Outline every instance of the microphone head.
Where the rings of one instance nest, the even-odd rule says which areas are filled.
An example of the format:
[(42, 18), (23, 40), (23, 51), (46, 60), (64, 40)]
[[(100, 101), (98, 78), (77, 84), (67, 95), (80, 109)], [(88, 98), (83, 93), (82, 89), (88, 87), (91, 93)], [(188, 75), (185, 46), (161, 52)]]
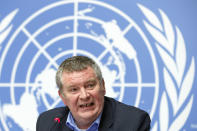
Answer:
[(60, 118), (56, 117), (55, 119), (54, 117), (54, 121), (58, 123), (60, 123)]

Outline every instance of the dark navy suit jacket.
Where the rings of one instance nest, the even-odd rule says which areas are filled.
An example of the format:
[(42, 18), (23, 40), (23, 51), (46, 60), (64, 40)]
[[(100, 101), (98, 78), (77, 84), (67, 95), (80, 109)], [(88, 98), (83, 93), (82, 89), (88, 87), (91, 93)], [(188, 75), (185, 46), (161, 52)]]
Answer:
[[(132, 106), (129, 106), (119, 102), (111, 98), (107, 97), (105, 97), (104, 107), (99, 127), (99, 131), (149, 131), (150, 129), (150, 118), (148, 114), (144, 111), (139, 109)], [(37, 131), (73, 131), (65, 125), (69, 111), (68, 107), (59, 107), (61, 108), (56, 108), (45, 112), (40, 115), (37, 121), (36, 130)], [(56, 117), (60, 118), (60, 123), (54, 121), (54, 117), (55, 119)]]

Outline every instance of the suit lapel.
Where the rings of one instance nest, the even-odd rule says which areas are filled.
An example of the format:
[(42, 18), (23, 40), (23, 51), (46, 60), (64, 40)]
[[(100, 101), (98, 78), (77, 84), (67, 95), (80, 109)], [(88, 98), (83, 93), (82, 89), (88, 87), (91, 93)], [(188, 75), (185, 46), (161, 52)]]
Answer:
[(114, 117), (113, 112), (114, 114), (114, 106), (112, 102), (106, 97), (105, 96), (104, 108), (103, 110), (101, 119), (99, 127), (99, 131), (111, 131), (112, 129), (112, 128)]
[(58, 130), (59, 131), (73, 131), (65, 125), (63, 126), (61, 126), (63, 127)]

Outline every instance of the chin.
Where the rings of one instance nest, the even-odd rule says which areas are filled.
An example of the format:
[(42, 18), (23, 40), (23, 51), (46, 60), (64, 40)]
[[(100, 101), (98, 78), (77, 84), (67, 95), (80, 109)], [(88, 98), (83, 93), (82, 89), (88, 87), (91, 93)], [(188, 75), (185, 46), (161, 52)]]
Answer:
[(80, 114), (81, 118), (85, 119), (89, 119), (92, 118), (97, 117), (97, 114), (91, 111), (92, 112), (84, 112)]

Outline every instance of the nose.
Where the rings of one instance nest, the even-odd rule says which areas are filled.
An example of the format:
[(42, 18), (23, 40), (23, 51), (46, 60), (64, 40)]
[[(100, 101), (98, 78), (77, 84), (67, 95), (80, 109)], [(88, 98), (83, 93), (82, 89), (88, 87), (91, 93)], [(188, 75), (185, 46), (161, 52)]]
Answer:
[(80, 99), (81, 99), (85, 100), (89, 98), (89, 93), (83, 88), (82, 87), (80, 94)]

